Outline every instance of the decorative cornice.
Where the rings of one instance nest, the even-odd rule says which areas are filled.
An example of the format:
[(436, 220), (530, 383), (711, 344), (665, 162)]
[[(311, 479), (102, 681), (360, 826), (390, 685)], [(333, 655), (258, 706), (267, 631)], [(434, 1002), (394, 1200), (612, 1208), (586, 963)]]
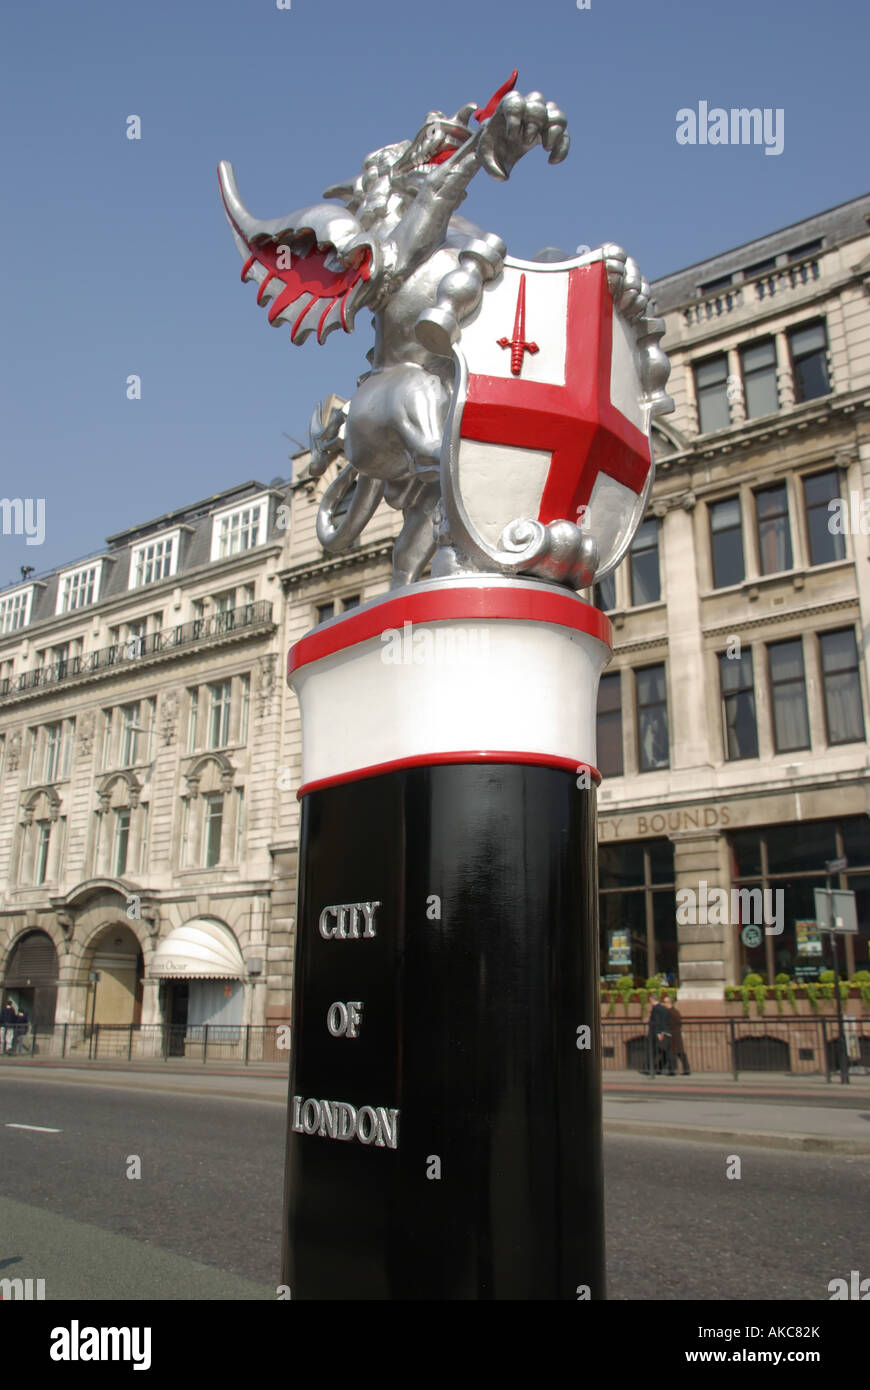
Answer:
[(773, 436), (781, 438), (813, 428), (830, 426), (831, 416), (853, 414), (857, 408), (870, 410), (870, 400), (865, 391), (855, 391), (831, 397), (825, 397), (761, 419), (732, 427), (714, 439), (710, 436), (698, 435), (685, 450), (656, 460), (657, 472), (663, 473), (677, 466), (688, 466), (742, 449), (764, 444)]
[(750, 618), (734, 618), (726, 625), (702, 626), (701, 631), (703, 637), (715, 638), (770, 625), (779, 625), (791, 619), (797, 619), (804, 623), (810, 618), (829, 612), (834, 612), (852, 609), (859, 613), (859, 601), (857, 595), (838, 600), (802, 607), (798, 611), (787, 609)]
[(326, 577), (343, 569), (354, 568), (374, 560), (387, 559), (391, 556), (394, 543), (394, 537), (386, 541), (379, 542), (335, 556), (330, 556), (322, 560), (310, 562), (279, 572), (277, 576), (285, 593), (310, 580)]

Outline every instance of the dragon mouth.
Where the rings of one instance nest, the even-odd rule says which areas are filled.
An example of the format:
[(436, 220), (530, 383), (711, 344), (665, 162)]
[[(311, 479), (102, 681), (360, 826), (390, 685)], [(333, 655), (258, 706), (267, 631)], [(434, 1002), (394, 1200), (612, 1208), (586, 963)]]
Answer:
[(416, 140), (410, 149), (403, 155), (394, 168), (394, 175), (406, 176), (421, 172), (445, 162), (467, 143), (472, 133), (467, 126), (443, 120), (438, 122), (437, 129)]

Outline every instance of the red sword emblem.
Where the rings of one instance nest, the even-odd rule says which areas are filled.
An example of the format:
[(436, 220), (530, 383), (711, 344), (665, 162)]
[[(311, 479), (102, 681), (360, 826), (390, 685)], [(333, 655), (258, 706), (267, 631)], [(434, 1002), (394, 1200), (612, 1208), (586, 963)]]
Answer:
[(496, 341), (501, 348), (511, 348), (511, 360), (510, 365), (511, 373), (515, 376), (521, 375), (525, 351), (534, 354), (540, 350), (535, 342), (525, 340), (525, 309), (526, 277), (523, 272), (520, 279), (512, 338), (502, 337)]

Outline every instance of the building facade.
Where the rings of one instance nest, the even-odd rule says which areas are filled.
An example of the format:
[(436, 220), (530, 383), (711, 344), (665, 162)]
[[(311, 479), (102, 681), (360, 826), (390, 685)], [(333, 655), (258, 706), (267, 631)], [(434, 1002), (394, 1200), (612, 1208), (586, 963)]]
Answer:
[[(658, 281), (652, 291), (665, 321), (675, 411), (653, 430), (658, 471), (651, 506), (623, 565), (590, 596), (611, 614), (616, 644), (599, 699), (601, 975), (673, 973), (686, 1000), (713, 1001), (746, 973), (808, 975), (829, 963), (811, 928), (814, 888), (825, 885), (825, 861), (846, 859), (833, 885), (856, 890), (860, 932), (845, 945), (847, 969), (867, 968), (870, 930), (870, 752), (868, 748), (870, 589), (870, 194)], [(360, 542), (342, 556), (326, 556), (315, 538), (316, 509), (339, 464), (315, 481), (300, 454), (290, 482), (250, 482), (111, 537), (102, 553), (0, 591), (0, 982), (39, 1024), (173, 1024), (192, 1037), (204, 1025), (275, 1025), (291, 1015), (301, 744), (298, 707), (284, 677), (287, 649), (310, 627), (387, 590), (398, 514), (382, 506)]]

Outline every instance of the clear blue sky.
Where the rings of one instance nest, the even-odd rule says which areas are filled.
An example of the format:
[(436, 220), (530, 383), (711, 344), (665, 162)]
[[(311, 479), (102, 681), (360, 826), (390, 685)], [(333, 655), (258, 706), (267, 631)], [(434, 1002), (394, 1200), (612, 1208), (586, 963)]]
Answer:
[[(273, 0), (80, 0), (5, 0), (0, 27), (4, 197), (2, 275), (3, 392), (0, 495), (46, 497), (46, 540), (40, 548), (0, 533), (0, 586), (18, 578), (21, 563), (48, 569), (100, 548), (106, 535), (244, 480), (289, 475), (287, 432), (304, 441), (312, 404), (333, 389), (349, 395), (371, 342), (368, 315), (361, 315), (354, 336), (293, 348), (286, 328), (273, 330), (239, 278), (240, 262), (219, 203), (214, 165), (230, 158), (250, 211), (269, 218), (318, 200), (327, 184), (355, 174), (368, 150), (415, 133), (429, 107), (452, 113), (465, 100), (482, 104), (517, 65), (521, 91), (537, 89), (566, 109), (574, 145), (566, 163), (550, 168), (542, 151), (532, 151), (505, 185), (479, 175), (462, 210), (524, 256), (547, 244), (620, 242), (651, 279), (865, 192), (868, 187), (867, 7), (848, 0), (735, 0), (714, 6), (646, 0), (594, 0), (585, 12), (572, 0), (448, 0), (420, 5), (408, 0), (298, 0), (280, 11)], [(759, 147), (678, 146), (675, 113), (701, 100), (713, 105), (784, 108), (785, 152), (771, 158)], [(142, 401), (127, 401), (124, 382), (131, 372), (142, 376)], [(142, 140), (124, 136), (129, 114), (141, 116)]]

